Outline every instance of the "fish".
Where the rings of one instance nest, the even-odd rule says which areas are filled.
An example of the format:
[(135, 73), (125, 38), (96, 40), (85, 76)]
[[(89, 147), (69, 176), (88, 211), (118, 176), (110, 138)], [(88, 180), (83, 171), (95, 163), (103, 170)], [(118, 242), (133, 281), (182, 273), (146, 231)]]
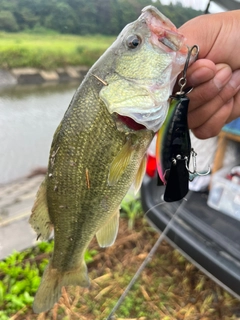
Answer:
[(61, 287), (70, 285), (85, 287), (90, 285), (84, 254), (91, 240), (95, 235), (101, 248), (113, 245), (117, 235), (119, 224), (119, 211), (122, 200), (132, 185), (138, 191), (145, 173), (147, 148), (164, 121), (169, 107), (168, 98), (172, 91), (177, 76), (182, 69), (188, 53), (185, 37), (179, 33), (172, 22), (151, 5), (143, 8), (139, 18), (125, 27), (113, 43), (90, 69), (74, 95), (66, 112), (54, 135), (50, 150), (47, 173), (37, 193), (29, 222), (41, 240), (47, 240), (54, 229), (54, 250), (48, 265), (45, 270), (33, 303), (33, 312), (38, 313), (51, 309), (61, 296)]

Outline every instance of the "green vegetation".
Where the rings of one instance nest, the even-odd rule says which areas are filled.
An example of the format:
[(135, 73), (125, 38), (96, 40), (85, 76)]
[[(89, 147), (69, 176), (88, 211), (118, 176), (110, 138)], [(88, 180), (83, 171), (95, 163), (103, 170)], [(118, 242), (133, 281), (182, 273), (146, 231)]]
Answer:
[[(14, 252), (8, 257), (4, 261), (0, 261), (0, 320), (8, 320), (10, 315), (23, 309), (24, 310), (31, 306), (45, 268), (48, 263), (50, 255), (53, 250), (54, 241), (50, 241), (48, 242), (40, 242), (35, 248), (31, 248), (22, 252)], [(122, 204), (124, 213), (125, 212), (129, 220), (129, 224), (132, 228), (135, 220), (140, 213), (142, 213), (140, 201), (134, 200), (133, 196), (128, 195), (124, 200)], [(98, 252), (94, 249), (90, 250), (87, 250), (85, 254), (85, 260), (87, 264), (93, 262), (95, 256)]]
[(177, 26), (179, 26), (188, 20), (202, 13), (201, 11), (197, 11), (190, 8), (184, 8), (181, 4), (165, 6), (158, 1), (153, 2), (150, 0), (77, 0), (54, 0), (50, 1), (46, 0), (0, 0), (0, 68), (31, 67), (46, 69), (55, 69), (59, 67), (82, 65), (91, 66), (115, 39), (117, 34), (129, 23), (137, 18), (141, 14), (141, 9), (147, 5), (153, 4)]
[(9, 32), (23, 31), (30, 30), (36, 33), (40, 32), (44, 32), (49, 29), (54, 30), (60, 33), (73, 34), (94, 34), (98, 33), (108, 35), (117, 35), (124, 26), (138, 17), (143, 7), (152, 4), (155, 6), (178, 26), (182, 24), (193, 17), (202, 13), (201, 11), (197, 11), (190, 8), (183, 8), (180, 2), (175, 6), (172, 5), (168, 6), (162, 5), (160, 1), (142, 0), (87, 0), (20, 0), (0, 0), (0, 29)]
[(121, 206), (122, 217), (126, 217), (128, 220), (128, 226), (130, 230), (132, 230), (136, 219), (142, 216), (142, 208), (141, 204), (140, 199), (137, 199), (137, 201), (135, 196), (130, 193), (128, 194), (127, 194), (122, 203)]
[(24, 33), (8, 33), (0, 32), (0, 67), (5, 68), (27, 67), (31, 67), (47, 69), (53, 69), (70, 65), (74, 66), (79, 65), (85, 65), (89, 66), (93, 64), (112, 42), (114, 41), (115, 37), (110, 37), (98, 35), (92, 36), (63, 35), (57, 34), (36, 35)]
[[(42, 274), (48, 262), (51, 253), (53, 249), (53, 241), (39, 243), (37, 247), (21, 252), (15, 252), (3, 261), (0, 261), (0, 320), (8, 320), (10, 315), (22, 309), (27, 309), (32, 303), (36, 292), (39, 286)], [(93, 261), (93, 256), (97, 254), (97, 250), (91, 250), (86, 252), (85, 257), (86, 262), (89, 263)]]

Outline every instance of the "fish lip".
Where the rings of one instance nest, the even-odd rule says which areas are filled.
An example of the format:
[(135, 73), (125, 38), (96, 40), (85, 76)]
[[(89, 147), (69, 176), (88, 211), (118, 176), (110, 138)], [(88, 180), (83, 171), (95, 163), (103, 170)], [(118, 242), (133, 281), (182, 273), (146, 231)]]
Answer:
[(156, 108), (151, 112), (150, 113), (148, 109), (144, 112), (123, 112), (115, 110), (115, 113), (119, 115), (121, 119), (122, 118), (126, 117), (130, 119), (144, 129), (150, 130), (154, 132), (157, 132), (166, 118), (168, 107), (168, 102), (163, 102), (161, 105)]
[(141, 11), (142, 13), (139, 18), (139, 19), (143, 18), (145, 19), (149, 17), (152, 18), (152, 17), (156, 18), (161, 21), (161, 22), (165, 24), (165, 26), (169, 29), (176, 29), (175, 25), (165, 16), (155, 7), (151, 5), (144, 7)]
[(175, 25), (156, 8), (150, 5), (142, 9), (142, 13), (139, 18), (141, 20), (145, 20), (146, 23), (151, 33), (150, 39), (149, 41), (154, 45), (158, 47), (166, 52), (175, 52), (179, 51), (182, 53), (186, 54), (188, 50), (186, 43), (186, 39), (183, 35), (179, 33)]

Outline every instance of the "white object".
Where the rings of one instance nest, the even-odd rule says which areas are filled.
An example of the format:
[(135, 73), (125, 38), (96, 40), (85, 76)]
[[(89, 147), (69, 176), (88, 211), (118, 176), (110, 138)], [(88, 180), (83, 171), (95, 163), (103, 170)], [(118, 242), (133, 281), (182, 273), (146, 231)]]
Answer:
[(223, 168), (215, 173), (212, 177), (211, 187), (207, 203), (209, 206), (226, 214), (240, 221), (240, 185), (234, 183), (226, 178), (227, 174), (231, 172), (233, 165), (229, 166)]

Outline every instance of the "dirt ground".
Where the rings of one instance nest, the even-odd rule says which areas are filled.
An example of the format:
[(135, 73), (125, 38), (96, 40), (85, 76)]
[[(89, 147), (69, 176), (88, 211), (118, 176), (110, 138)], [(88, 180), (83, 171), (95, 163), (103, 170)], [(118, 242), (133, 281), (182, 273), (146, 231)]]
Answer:
[[(146, 320), (150, 319), (177, 320), (217, 320), (240, 319), (240, 302), (225, 291), (206, 276), (184, 258), (165, 241), (160, 246), (152, 260), (145, 269), (117, 312), (114, 319), (137, 319)], [(90, 249), (96, 249), (98, 253), (94, 256), (94, 260), (88, 266), (92, 286), (88, 289), (78, 288), (63, 289), (63, 294), (58, 304), (50, 311), (39, 315), (33, 314), (30, 307), (20, 311), (11, 317), (11, 320), (38, 320), (79, 319), (83, 320), (106, 319), (116, 302), (158, 238), (159, 234), (151, 228), (143, 218), (137, 220), (133, 230), (128, 229), (127, 218), (121, 218), (119, 234), (115, 243), (112, 247), (105, 249), (100, 249), (94, 239), (91, 244)]]

